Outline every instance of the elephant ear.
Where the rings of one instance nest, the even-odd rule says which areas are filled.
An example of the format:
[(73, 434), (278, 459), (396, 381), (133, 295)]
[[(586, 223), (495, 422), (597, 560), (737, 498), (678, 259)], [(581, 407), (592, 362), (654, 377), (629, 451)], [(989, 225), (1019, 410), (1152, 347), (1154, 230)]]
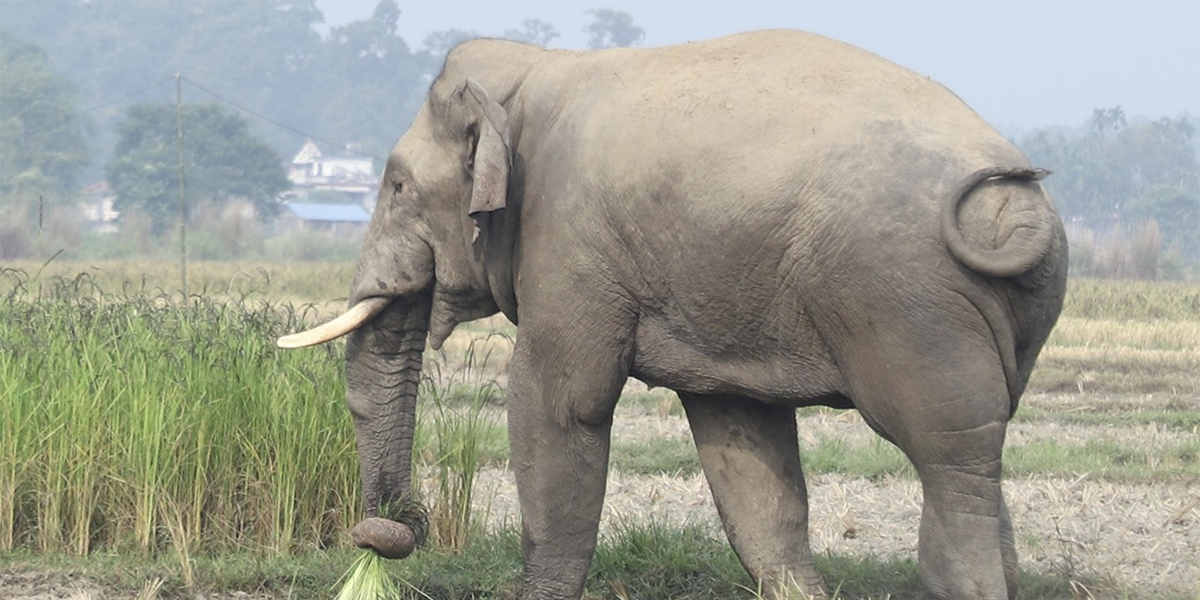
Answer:
[(469, 210), (471, 216), (505, 208), (511, 159), (510, 154), (507, 113), (501, 105), (490, 97), (486, 90), (475, 81), (468, 79), (466, 85), (468, 100), (479, 119), (477, 139), (472, 160), (471, 174), (473, 181), (473, 187)]

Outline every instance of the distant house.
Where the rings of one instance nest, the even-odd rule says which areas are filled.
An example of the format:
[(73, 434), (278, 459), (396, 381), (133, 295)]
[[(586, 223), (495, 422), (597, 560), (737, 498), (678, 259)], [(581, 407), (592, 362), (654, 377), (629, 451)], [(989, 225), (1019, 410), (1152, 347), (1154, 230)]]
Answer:
[(373, 207), (378, 192), (379, 176), (375, 174), (372, 158), (360, 156), (325, 156), (313, 141), (307, 141), (288, 167), (288, 178), (292, 184), (292, 189), (284, 194), (284, 201), (313, 202), (327, 203), (332, 200)]
[(308, 141), (299, 151), (288, 167), (288, 177), (293, 187), (282, 195), (284, 209), (275, 226), (278, 232), (298, 231), (320, 231), (338, 237), (359, 237), (364, 233), (378, 194), (379, 181), (370, 158), (348, 153), (342, 156), (326, 156), (313, 141)]
[(116, 197), (112, 192), (107, 182), (99, 182), (84, 187), (82, 191), (82, 206), (84, 218), (90, 228), (97, 232), (112, 233), (118, 231), (116, 222), (119, 215), (114, 208)]
[(327, 232), (340, 237), (356, 237), (362, 234), (372, 215), (363, 206), (355, 204), (333, 204), (294, 202), (288, 202), (276, 223), (277, 231), (316, 231)]

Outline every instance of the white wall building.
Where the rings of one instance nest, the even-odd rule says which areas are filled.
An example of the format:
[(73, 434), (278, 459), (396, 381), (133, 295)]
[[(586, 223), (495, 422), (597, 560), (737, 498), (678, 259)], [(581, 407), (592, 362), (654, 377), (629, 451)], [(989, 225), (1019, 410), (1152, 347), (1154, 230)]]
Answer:
[(336, 196), (343, 196), (346, 202), (360, 204), (372, 210), (376, 199), (380, 177), (375, 173), (372, 158), (357, 156), (326, 157), (313, 141), (308, 141), (296, 155), (288, 169), (288, 179), (293, 183), (293, 189), (284, 194), (284, 202), (305, 202), (311, 196), (318, 196), (311, 201), (327, 203)]

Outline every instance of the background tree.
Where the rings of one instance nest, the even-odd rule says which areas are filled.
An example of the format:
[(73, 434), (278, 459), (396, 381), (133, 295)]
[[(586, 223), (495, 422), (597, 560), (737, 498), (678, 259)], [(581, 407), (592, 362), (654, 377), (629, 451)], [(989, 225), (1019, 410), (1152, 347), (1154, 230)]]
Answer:
[(20, 201), (43, 194), (53, 200), (74, 199), (78, 174), (89, 158), (88, 133), (90, 120), (79, 110), (75, 87), (70, 82), (52, 71), (45, 52), (37, 46), (0, 31), (0, 71), (5, 74), (0, 90), (0, 201)]
[(529, 18), (522, 21), (520, 28), (509, 29), (504, 32), (503, 37), (509, 39), (545, 47), (554, 39), (561, 36), (554, 26), (541, 20)]
[[(281, 122), (308, 126), (320, 123), (320, 114), (325, 108), (325, 97), (318, 92), (330, 84), (322, 79), (326, 73), (321, 61), (326, 44), (315, 28), (324, 19), (313, 0), (206, 0), (202, 2), (173, 2), (156, 4), (181, 5), (188, 14), (178, 24), (179, 38), (171, 45), (169, 59), (154, 68), (165, 70), (169, 76), (178, 72), (224, 98)], [(251, 129), (282, 153), (295, 152), (305, 141), (304, 137), (261, 121), (251, 121)], [(186, 89), (191, 101), (199, 100)], [(322, 127), (321, 133), (336, 133)], [(217, 101), (209, 95), (204, 101)]]
[[(308, 122), (322, 137), (360, 144), (362, 153), (379, 158), (385, 157), (418, 108), (425, 91), (422, 79), (430, 68), (421, 56), (414, 54), (397, 32), (401, 11), (394, 0), (380, 0), (370, 18), (333, 28), (323, 46), (323, 54), (312, 76), (320, 82), (320, 88), (311, 90), (312, 97), (322, 98), (322, 105)], [(286, 151), (294, 152), (299, 146)]]
[[(252, 132), (270, 143), (281, 156), (291, 156), (310, 138), (332, 140), (342, 144), (356, 143), (361, 152), (382, 161), (423, 100), (430, 78), (438, 73), (447, 50), (478, 33), (453, 29), (435, 32), (424, 38), (424, 49), (416, 52), (398, 33), (402, 14), (397, 0), (378, 0), (370, 17), (319, 32), (323, 17), (314, 0), (190, 0), (184, 3), (155, 0), (0, 0), (1, 26), (45, 47), (52, 67), (71, 76), (85, 105), (99, 124), (93, 137), (97, 151), (80, 178), (90, 183), (99, 180), (118, 137), (116, 129), (128, 104), (174, 101), (173, 75), (180, 72), (185, 77), (184, 100), (227, 102), (291, 127), (280, 127), (260, 119), (250, 120)], [(525, 41), (544, 45), (558, 36), (552, 25), (530, 18), (508, 32)], [(8, 74), (0, 71), (0, 87), (5, 87)]]
[(1090, 127), (1093, 134), (1102, 136), (1109, 132), (1116, 134), (1125, 128), (1127, 124), (1127, 120), (1123, 110), (1120, 105), (1110, 108), (1100, 108), (1094, 109), (1090, 122)]
[[(248, 124), (244, 119), (215, 105), (184, 106), (183, 117), (187, 198), (191, 204), (210, 203), (219, 206), (235, 198), (252, 202), (260, 216), (275, 215), (279, 209), (277, 197), (290, 186), (278, 154), (264, 142), (250, 134)], [(176, 112), (174, 106), (163, 104), (130, 106), (125, 112), (126, 118), (118, 127), (119, 139), (112, 157), (105, 167), (107, 178), (117, 198), (115, 206), (123, 218), (135, 213), (149, 217), (155, 234), (161, 233), (178, 218), (178, 162)]]
[(639, 43), (645, 38), (645, 30), (635, 25), (631, 15), (625, 12), (608, 8), (588, 10), (586, 14), (592, 15), (592, 22), (582, 30), (589, 35), (588, 45), (591, 49), (598, 49), (612, 47), (629, 47)]
[(459, 44), (467, 40), (482, 37), (477, 32), (453, 28), (431, 32), (423, 40), (424, 49), (436, 63), (437, 68), (440, 69), (442, 61), (447, 53)]
[(1165, 247), (1177, 253), (1181, 260), (1193, 264), (1200, 259), (1200, 161), (1198, 157), (1195, 122), (1188, 117), (1164, 118), (1153, 121), (1129, 122), (1120, 107), (1096, 109), (1087, 123), (1074, 131), (1048, 128), (1035, 131), (1021, 139), (1018, 144), (1034, 163), (1056, 172), (1045, 184), (1067, 222), (1102, 237), (1119, 238), (1151, 221), (1155, 221)]
[[(45, 47), (55, 69), (70, 75), (85, 106), (92, 107), (99, 126), (96, 135), (99, 151), (86, 177), (102, 178), (102, 169), (117, 138), (116, 129), (127, 104), (174, 101), (172, 77), (177, 72), (225, 98), (278, 121), (318, 128), (324, 97), (312, 91), (326, 89), (327, 83), (319, 79), (315, 61), (322, 50), (322, 38), (315, 28), (323, 19), (313, 0), (205, 0), (201, 2), (162, 2), (158, 0), (0, 0), (3, 28)], [(303, 144), (304, 137), (257, 121), (253, 129), (281, 151), (293, 152)]]

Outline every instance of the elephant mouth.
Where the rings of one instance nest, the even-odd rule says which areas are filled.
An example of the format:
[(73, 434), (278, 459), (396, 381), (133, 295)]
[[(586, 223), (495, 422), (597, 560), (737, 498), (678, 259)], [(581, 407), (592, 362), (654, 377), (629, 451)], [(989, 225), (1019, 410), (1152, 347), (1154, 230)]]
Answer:
[(306, 347), (325, 343), (346, 335), (362, 326), (380, 314), (393, 301), (392, 297), (371, 296), (363, 299), (337, 317), (323, 324), (301, 332), (281, 337), (276, 341), (279, 348), (291, 349)]

